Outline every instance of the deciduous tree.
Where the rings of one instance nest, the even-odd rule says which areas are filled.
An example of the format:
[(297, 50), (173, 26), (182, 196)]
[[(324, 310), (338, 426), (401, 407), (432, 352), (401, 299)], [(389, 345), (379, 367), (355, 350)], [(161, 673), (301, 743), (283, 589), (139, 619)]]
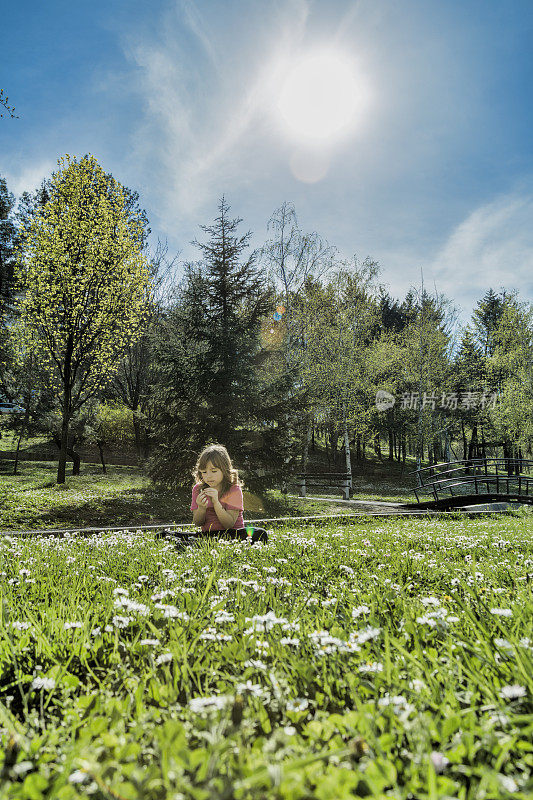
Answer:
[(68, 155), (58, 160), (59, 169), (52, 177), (49, 200), (23, 228), (17, 271), (21, 298), (18, 303), (19, 317), (16, 328), (19, 358), (30, 350), (38, 355), (47, 371), (61, 414), (61, 443), (57, 481), (64, 484), (69, 425), (73, 414), (90, 398), (96, 395), (113, 375), (126, 345), (140, 336), (152, 293), (146, 259), (142, 253), (143, 227), (139, 215), (128, 216), (125, 192), (119, 183), (104, 173), (94, 156), (85, 156), (79, 162)]

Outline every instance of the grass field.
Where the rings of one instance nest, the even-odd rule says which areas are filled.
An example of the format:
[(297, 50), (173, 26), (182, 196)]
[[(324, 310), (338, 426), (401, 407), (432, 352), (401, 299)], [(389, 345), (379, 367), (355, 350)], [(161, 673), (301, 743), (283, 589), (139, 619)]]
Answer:
[(353, 797), (479, 800), (533, 797), (533, 606), (531, 595), (533, 552), (530, 517), (523, 515), (482, 518), (397, 519), (275, 528), (267, 545), (207, 540), (181, 553), (173, 542), (138, 533), (75, 538), (4, 537), (0, 539), (1, 610), (0, 798), (71, 800), (75, 798), (169, 800), (295, 798), (334, 800)]
[[(98, 465), (82, 464), (79, 477), (67, 474), (66, 483), (57, 485), (57, 462), (23, 461), (19, 463), (18, 475), (12, 476), (13, 463), (0, 460), (0, 530), (12, 530), (63, 527), (81, 527), (164, 523), (168, 522), (187, 523), (192, 521), (190, 507), (191, 491), (158, 492), (136, 467), (108, 465), (106, 475)], [(245, 493), (245, 520), (283, 516), (302, 516), (320, 513), (335, 513), (337, 508), (330, 503), (287, 496), (276, 490), (268, 490), (259, 497)], [(362, 476), (355, 476), (353, 499), (415, 500), (403, 483), (390, 479), (376, 479), (375, 484), (367, 484)], [(341, 499), (342, 492), (328, 493)], [(339, 503), (338, 509), (344, 513), (348, 510)], [(317, 494), (329, 494), (322, 488)], [(292, 486), (292, 493), (297, 494), (297, 488)]]

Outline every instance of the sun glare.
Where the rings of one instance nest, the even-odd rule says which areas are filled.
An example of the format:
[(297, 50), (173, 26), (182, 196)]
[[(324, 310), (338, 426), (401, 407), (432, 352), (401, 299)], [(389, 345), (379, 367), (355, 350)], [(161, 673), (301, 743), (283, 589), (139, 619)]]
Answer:
[(361, 88), (358, 82), (354, 66), (347, 57), (333, 52), (322, 52), (301, 58), (290, 70), (283, 81), (278, 100), (278, 110), (289, 133), (299, 141), (311, 143), (328, 143), (342, 136), (352, 128), (361, 100)]

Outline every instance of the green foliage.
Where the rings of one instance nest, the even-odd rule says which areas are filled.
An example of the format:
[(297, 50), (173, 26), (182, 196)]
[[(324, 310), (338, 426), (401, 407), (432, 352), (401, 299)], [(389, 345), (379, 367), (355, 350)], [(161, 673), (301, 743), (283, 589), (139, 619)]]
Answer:
[(96, 402), (91, 412), (87, 424), (86, 441), (93, 443), (102, 442), (106, 447), (111, 449), (120, 445), (131, 445), (135, 442), (135, 438), (131, 410), (119, 401)]
[(197, 265), (187, 265), (185, 276), (177, 302), (169, 311), (153, 339), (153, 451), (146, 464), (146, 471), (155, 482), (168, 486), (191, 486), (191, 470), (198, 453), (209, 442), (219, 442), (225, 445), (250, 489), (273, 486), (290, 469), (294, 450), (288, 435), (288, 420), (297, 416), (299, 408), (290, 396), (293, 372), (276, 377), (257, 367), (261, 356), (260, 328), (266, 314), (271, 314), (275, 303), (272, 293), (255, 267), (255, 253), (243, 261), (243, 252), (248, 246), (249, 233), (240, 237), (235, 233), (241, 219), (229, 219), (229, 207), (222, 198), (219, 207), (220, 213), (213, 226), (200, 226), (209, 236), (207, 243), (197, 243), (203, 258)]
[(124, 215), (125, 195), (117, 181), (109, 182), (93, 156), (84, 157), (79, 163), (68, 155), (58, 161), (60, 169), (53, 175), (50, 200), (37, 213), (22, 233), (24, 244), (19, 253), (18, 286), (22, 296), (18, 304), (19, 318), (17, 328), (20, 360), (29, 351), (39, 355), (61, 402), (65, 386), (65, 370), (72, 385), (79, 382), (72, 409), (78, 408), (91, 393), (88, 387), (98, 385), (116, 369), (116, 360), (126, 344), (140, 334), (140, 326), (145, 316), (149, 282), (145, 260), (137, 247), (141, 237), (141, 226), (137, 220), (128, 220)]
[(207, 540), (183, 554), (173, 544), (142, 533), (32, 540), (0, 539), (1, 600), (0, 605), (0, 792), (6, 800), (55, 797), (71, 800), (86, 794), (109, 798), (263, 798), (436, 797), (527, 797), (533, 770), (533, 707), (531, 605), (526, 582), (533, 549), (528, 522), (520, 517), (486, 517), (482, 520), (406, 519), (351, 525), (278, 526), (266, 546)]

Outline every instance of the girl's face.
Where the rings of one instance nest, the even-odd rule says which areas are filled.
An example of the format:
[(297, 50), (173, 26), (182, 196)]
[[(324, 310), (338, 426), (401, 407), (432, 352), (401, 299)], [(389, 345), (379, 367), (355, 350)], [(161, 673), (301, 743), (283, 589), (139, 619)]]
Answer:
[(203, 480), (210, 486), (215, 487), (221, 483), (223, 479), (223, 474), (221, 469), (214, 467), (210, 461), (208, 461), (205, 469), (200, 471)]

